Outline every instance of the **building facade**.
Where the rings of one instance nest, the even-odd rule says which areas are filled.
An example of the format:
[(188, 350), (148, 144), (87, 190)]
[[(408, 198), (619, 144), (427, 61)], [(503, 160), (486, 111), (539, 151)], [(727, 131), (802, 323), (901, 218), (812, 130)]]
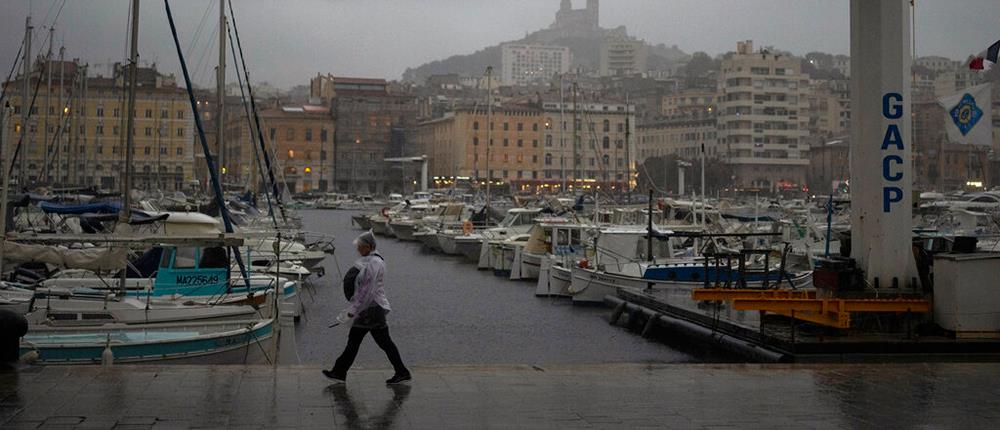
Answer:
[[(74, 61), (37, 62), (29, 79), (29, 88), (38, 88), (38, 96), (23, 100), (20, 93), (20, 77), (9, 85), (8, 92), (15, 114), (5, 126), (10, 128), (9, 136), (16, 142), (19, 138), (23, 120), (20, 114), (34, 98), (35, 102), (26, 125), (23, 149), (14, 168), (14, 175), (26, 187), (41, 185), (76, 186), (91, 186), (107, 191), (118, 191), (123, 177), (126, 118), (125, 69), (116, 64), (113, 77), (87, 77), (86, 66)], [(138, 68), (137, 81), (132, 188), (142, 190), (175, 190), (196, 189), (194, 171), (194, 128), (189, 99), (184, 89), (177, 87), (174, 76), (160, 74), (154, 66)], [(54, 71), (50, 87), (46, 63)]]
[[(307, 105), (303, 106), (283, 106), (266, 109), (260, 112), (261, 127), (275, 178), (284, 193), (299, 193), (329, 190), (333, 171), (332, 155), (335, 126), (329, 108)], [(265, 184), (267, 172), (256, 136), (250, 136), (250, 127), (244, 115), (230, 117), (226, 124), (226, 142), (228, 161), (224, 176), (228, 184)]]
[[(429, 175), (444, 181), (465, 180), (479, 185), (490, 178), (496, 183), (509, 185), (516, 190), (535, 189), (542, 175), (542, 143), (545, 133), (545, 117), (540, 109), (524, 105), (509, 104), (495, 106), (491, 116), (487, 109), (480, 106), (455, 109), (442, 117), (420, 123), (414, 134), (415, 147), (429, 158)], [(487, 156), (487, 139), (492, 142)]]
[(542, 106), (545, 115), (544, 150), (542, 157), (542, 184), (558, 189), (564, 182), (567, 187), (601, 187), (607, 189), (620, 189), (634, 182), (635, 167), (639, 156), (636, 145), (636, 124), (634, 107), (621, 104), (590, 102), (545, 102)]
[(601, 44), (599, 70), (600, 76), (604, 77), (617, 76), (630, 76), (645, 73), (648, 69), (647, 61), (648, 57), (647, 45), (644, 41), (632, 38), (607, 37)]
[(720, 158), (716, 119), (713, 114), (700, 117), (689, 117), (679, 116), (646, 123), (637, 127), (638, 164), (651, 157), (660, 157), (668, 155), (675, 155), (683, 159), (694, 160), (699, 158), (703, 147), (707, 158)]
[(739, 42), (735, 53), (726, 54), (718, 78), (719, 106), (719, 142), (725, 146), (725, 159), (731, 167), (733, 186), (740, 189), (759, 189), (775, 192), (780, 190), (804, 187), (809, 159), (809, 147), (806, 141), (809, 120), (808, 107), (809, 77), (801, 72), (800, 60), (790, 56), (771, 53), (766, 50), (754, 52), (751, 41)]
[(506, 43), (501, 46), (502, 56), (501, 80), (504, 84), (511, 85), (524, 86), (535, 83), (547, 83), (555, 74), (569, 73), (572, 62), (572, 54), (568, 47), (547, 45)]
[(382, 195), (394, 191), (403, 191), (404, 182), (413, 180), (403, 164), (387, 162), (387, 158), (399, 157), (410, 153), (408, 135), (415, 125), (419, 107), (416, 97), (403, 93), (392, 93), (388, 82), (382, 79), (335, 77), (318, 77), (313, 80), (311, 98), (329, 106), (336, 125), (332, 143), (333, 171), (330, 180), (334, 191), (349, 193)]

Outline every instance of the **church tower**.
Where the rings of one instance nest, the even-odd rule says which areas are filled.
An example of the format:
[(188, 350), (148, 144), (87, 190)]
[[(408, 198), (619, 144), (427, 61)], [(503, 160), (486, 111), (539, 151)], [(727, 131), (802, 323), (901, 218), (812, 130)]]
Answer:
[(599, 0), (587, 0), (586, 11), (588, 19), (588, 23), (591, 27), (595, 29), (599, 28)]
[(562, 0), (561, 3), (560, 8), (560, 12), (567, 12), (572, 10), (572, 1), (570, 0)]

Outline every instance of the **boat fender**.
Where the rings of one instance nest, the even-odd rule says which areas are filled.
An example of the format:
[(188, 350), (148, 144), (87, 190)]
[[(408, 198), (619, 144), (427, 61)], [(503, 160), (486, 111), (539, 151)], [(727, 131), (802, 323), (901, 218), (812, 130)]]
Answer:
[(107, 345), (102, 352), (101, 356), (101, 360), (102, 366), (107, 367), (111, 367), (114, 363), (114, 355), (112, 349), (111, 351), (110, 345)]
[(389, 208), (387, 207), (385, 207), (381, 209), (380, 214), (385, 217), (388, 218), (388, 214)]
[(106, 345), (104, 349), (101, 354), (101, 362), (102, 366), (107, 367), (111, 367), (114, 363), (114, 354), (110, 346), (110, 333), (107, 338)]
[(585, 269), (589, 268), (589, 261), (586, 259), (581, 259), (578, 263), (578, 267)]
[(466, 220), (462, 223), (462, 227), (463, 235), (467, 236), (471, 234), (473, 230), (473, 225), (471, 221), (467, 220)]

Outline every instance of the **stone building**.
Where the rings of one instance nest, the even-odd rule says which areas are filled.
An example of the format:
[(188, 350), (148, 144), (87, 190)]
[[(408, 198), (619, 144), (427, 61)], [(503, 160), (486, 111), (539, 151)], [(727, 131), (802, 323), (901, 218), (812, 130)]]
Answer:
[(328, 106), (336, 124), (332, 145), (333, 171), (330, 179), (333, 190), (341, 192), (382, 195), (392, 191), (403, 191), (404, 165), (385, 162), (386, 158), (399, 157), (409, 153), (408, 134), (416, 124), (416, 119), (419, 108), (416, 97), (406, 93), (394, 92), (387, 81), (383, 79), (336, 77), (330, 75), (313, 77), (310, 97), (312, 101)]
[[(278, 183), (284, 185), (283, 189), (290, 193), (297, 193), (315, 191), (328, 191), (333, 173), (333, 165), (331, 158), (335, 126), (328, 107), (306, 105), (304, 106), (285, 106), (264, 110), (260, 114), (265, 137), (273, 156), (274, 170)], [(250, 178), (259, 178), (252, 152), (248, 150), (246, 161), (239, 164), (243, 170), (240, 174)]]
[[(38, 92), (26, 129), (21, 161), (15, 163), (14, 176), (19, 180), (23, 177), (24, 185), (93, 186), (106, 191), (118, 191), (124, 168), (124, 154), (126, 119), (126, 69), (116, 64), (111, 77), (87, 77), (87, 66), (76, 61), (41, 61), (36, 62), (28, 84), (33, 91), (37, 84)], [(135, 119), (133, 188), (143, 190), (174, 190), (195, 189), (194, 152), (201, 149), (193, 145), (195, 133), (189, 100), (186, 91), (178, 86), (173, 75), (162, 75), (154, 66), (138, 68)], [(16, 80), (8, 83), (8, 96), (15, 113), (6, 127), (10, 127), (12, 140), (19, 139), (23, 120), (20, 114), (27, 106), (21, 95), (20, 75)], [(51, 93), (49, 93), (48, 70), (52, 70)]]
[(675, 155), (683, 159), (696, 160), (700, 158), (701, 149), (704, 148), (706, 158), (718, 158), (722, 155), (718, 143), (716, 118), (713, 114), (698, 117), (688, 116), (678, 116), (645, 123), (637, 127), (637, 139), (638, 155), (637, 162), (641, 163), (651, 157), (660, 157), (668, 155)]
[[(490, 178), (496, 183), (509, 184), (515, 189), (535, 189), (542, 175), (542, 143), (545, 133), (545, 116), (541, 110), (527, 105), (506, 104), (493, 108), (491, 124), (487, 109), (481, 106), (456, 108), (442, 117), (422, 122), (417, 126), (414, 138), (416, 150), (429, 156), (429, 175), (440, 179), (468, 181), (478, 185)], [(487, 127), (491, 127), (489, 155), (487, 159)]]
[(637, 158), (635, 108), (624, 104), (590, 101), (566, 102), (552, 101), (541, 104), (545, 114), (544, 151), (542, 158), (542, 183), (549, 187), (558, 188), (564, 183), (568, 186), (585, 187), (599, 186), (605, 189), (619, 189), (626, 186), (633, 178)]

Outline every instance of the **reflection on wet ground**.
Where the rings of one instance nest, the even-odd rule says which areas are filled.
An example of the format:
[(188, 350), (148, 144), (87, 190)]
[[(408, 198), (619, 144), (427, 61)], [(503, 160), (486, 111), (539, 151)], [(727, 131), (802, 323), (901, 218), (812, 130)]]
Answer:
[(710, 428), (714, 427), (761, 428), (993, 428), (1000, 417), (1000, 364), (935, 364), (845, 365), (646, 365), (628, 364), (540, 366), (465, 366), (413, 368), (415, 379), (410, 386), (387, 387), (383, 382), (391, 371), (353, 370), (346, 385), (332, 385), (320, 375), (318, 367), (190, 366), (45, 367), (0, 374), (0, 428), (326, 428), (616, 428)]

